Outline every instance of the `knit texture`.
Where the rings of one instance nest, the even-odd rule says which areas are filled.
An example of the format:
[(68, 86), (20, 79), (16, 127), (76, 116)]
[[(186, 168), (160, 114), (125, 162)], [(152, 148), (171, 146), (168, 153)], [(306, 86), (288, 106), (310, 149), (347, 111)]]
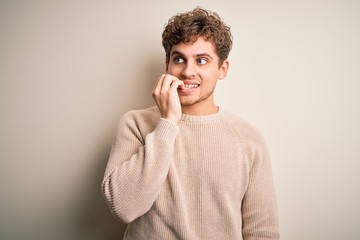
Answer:
[(216, 114), (201, 116), (183, 115), (178, 125), (160, 117), (158, 108), (152, 107), (147, 109), (130, 111), (121, 117), (114, 141), (102, 185), (103, 194), (114, 216), (128, 224), (124, 239), (160, 239), (173, 240), (190, 239), (222, 240), (241, 239), (248, 240), (279, 239), (278, 216), (269, 155), (264, 140), (257, 130), (237, 116), (221, 108)]

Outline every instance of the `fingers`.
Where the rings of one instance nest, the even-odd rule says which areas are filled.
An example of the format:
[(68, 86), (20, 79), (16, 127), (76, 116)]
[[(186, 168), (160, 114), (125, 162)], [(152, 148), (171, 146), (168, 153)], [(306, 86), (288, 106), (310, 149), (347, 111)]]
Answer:
[(157, 82), (153, 91), (153, 96), (159, 96), (161, 91), (162, 91), (163, 85), (164, 85), (164, 81), (166, 77), (166, 74), (164, 74), (160, 76), (158, 81)]
[(153, 96), (158, 96), (170, 93), (174, 93), (175, 89), (176, 91), (178, 87), (180, 87), (184, 86), (184, 83), (174, 76), (168, 74), (164, 74), (162, 75), (161, 75), (153, 91)]
[(163, 94), (163, 95), (168, 93), (170, 88), (174, 81), (176, 81), (175, 77), (172, 76), (167, 74), (164, 74), (162, 78), (163, 79), (161, 83), (161, 88), (160, 93)]
[(176, 89), (180, 89), (179, 88), (181, 89), (185, 87), (185, 86), (184, 82), (178, 79), (175, 81), (174, 81), (172, 85), (175, 83), (176, 83)]
[(176, 123), (180, 119), (181, 115), (181, 106), (179, 97), (177, 89), (184, 86), (184, 83), (176, 77), (168, 74), (163, 74), (159, 79), (154, 88), (152, 94), (155, 101), (158, 107), (162, 117), (170, 120), (174, 120)]

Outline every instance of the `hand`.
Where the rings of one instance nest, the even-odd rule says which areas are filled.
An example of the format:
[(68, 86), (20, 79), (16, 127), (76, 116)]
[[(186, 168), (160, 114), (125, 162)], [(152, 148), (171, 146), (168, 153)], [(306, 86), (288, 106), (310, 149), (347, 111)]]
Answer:
[(153, 90), (152, 95), (159, 109), (161, 117), (175, 122), (176, 124), (181, 118), (181, 106), (177, 90), (180, 87), (184, 87), (184, 83), (176, 77), (168, 74), (163, 74), (159, 79), (154, 89)]

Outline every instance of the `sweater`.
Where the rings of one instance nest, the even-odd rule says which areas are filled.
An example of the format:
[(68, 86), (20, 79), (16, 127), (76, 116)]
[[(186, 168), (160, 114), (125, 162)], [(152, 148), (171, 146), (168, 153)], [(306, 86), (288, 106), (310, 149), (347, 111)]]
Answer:
[(179, 240), (185, 239), (194, 240), (202, 239), (209, 240), (246, 240), (279, 239), (278, 215), (269, 154), (263, 137), (254, 127), (239, 117), (222, 108), (216, 113), (211, 115), (197, 116), (183, 114), (178, 124), (162, 118), (156, 106), (145, 109), (129, 111), (122, 116), (119, 122), (102, 184), (102, 192), (111, 211), (115, 217), (128, 224), (124, 238), (130, 240), (154, 239)]

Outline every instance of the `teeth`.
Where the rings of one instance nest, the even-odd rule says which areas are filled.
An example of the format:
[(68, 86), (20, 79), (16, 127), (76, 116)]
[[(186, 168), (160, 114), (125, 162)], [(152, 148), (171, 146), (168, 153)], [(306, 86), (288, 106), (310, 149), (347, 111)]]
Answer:
[(185, 88), (196, 88), (199, 86), (196, 84), (187, 84), (186, 83)]

